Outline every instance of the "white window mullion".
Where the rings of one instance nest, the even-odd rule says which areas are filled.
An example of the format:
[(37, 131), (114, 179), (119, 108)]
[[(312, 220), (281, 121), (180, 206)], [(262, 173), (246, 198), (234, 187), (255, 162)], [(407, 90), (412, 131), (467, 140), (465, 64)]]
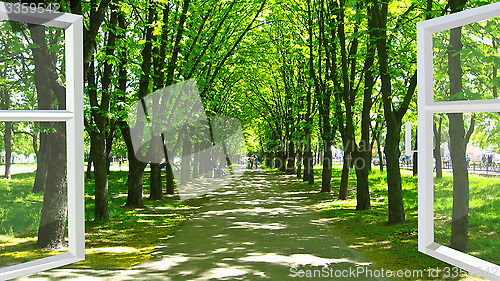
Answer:
[(66, 121), (74, 117), (74, 113), (66, 110), (0, 110), (0, 121), (38, 121), (42, 122), (47, 121)]

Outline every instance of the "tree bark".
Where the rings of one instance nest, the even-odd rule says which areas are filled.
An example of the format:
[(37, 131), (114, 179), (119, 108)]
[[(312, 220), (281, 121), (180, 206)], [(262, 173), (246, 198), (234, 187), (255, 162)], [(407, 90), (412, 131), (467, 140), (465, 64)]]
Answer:
[(415, 137), (414, 153), (413, 154), (412, 168), (413, 176), (417, 176), (418, 174), (418, 151), (417, 153), (418, 145), (418, 128)]
[(302, 141), (300, 141), (297, 150), (297, 163), (296, 174), (297, 178), (301, 178), (302, 176), (302, 148), (303, 144)]
[(346, 152), (345, 148), (344, 150), (343, 159), (343, 166), (341, 176), (341, 181), (339, 191), (339, 199), (342, 200), (347, 200), (348, 192), (348, 184), (350, 168), (350, 159), (351, 161), (350, 153)]
[(91, 146), (89, 156), (87, 164), (86, 177), (86, 179), (91, 179), (92, 177), (91, 178), (92, 162), (93, 162), (92, 159), (92, 148)]
[(373, 38), (375, 37), (373, 19), (373, 10), (372, 6), (367, 7), (368, 21), (368, 29), (369, 29), (367, 41), (367, 53), (365, 61), (365, 69), (362, 113), (361, 120), (361, 138), (358, 144), (354, 146), (354, 165), (356, 170), (357, 186), (357, 194), (356, 192), (357, 203), (356, 210), (366, 210), (371, 208), (370, 202), (369, 185), (368, 177), (371, 169), (371, 155), (372, 147), (370, 143), (370, 134), (371, 118), (370, 113), (372, 106), (372, 98), (373, 88), (375, 84), (375, 76), (374, 78), (372, 67), (374, 63), (376, 48)]
[(286, 168), (286, 172), (290, 174), (294, 174), (295, 172), (295, 154), (296, 154), (294, 142), (295, 141), (291, 140), (289, 142), (288, 150), (288, 154)]
[[(51, 126), (55, 131), (48, 134), (48, 140), (51, 152), (47, 165), (51, 165), (50, 169), (48, 170), (41, 216), (38, 234), (37, 246), (47, 248), (59, 248), (63, 246), (65, 230), (67, 209), (67, 176), (66, 153), (66, 130), (65, 123), (59, 122), (50, 122)], [(32, 49), (35, 68), (35, 82), (38, 98), (43, 103), (39, 103), (39, 108), (45, 106), (50, 106), (46, 103), (53, 101), (52, 92), (57, 100), (58, 110), (66, 108), (66, 103), (65, 88), (58, 83), (58, 74), (55, 69), (50, 67), (53, 62), (49, 61), (51, 57), (46, 44), (45, 31), (45, 27), (30, 24), (28, 25), (33, 43), (38, 47)]]
[(130, 134), (130, 130), (127, 123), (124, 120), (119, 122), (121, 132), (127, 147), (129, 168), (128, 179), (128, 189), (126, 205), (128, 207), (143, 207), (143, 177), (144, 169), (147, 164), (138, 160), (136, 156), (134, 151)]
[(161, 168), (160, 164), (154, 163), (150, 163), (151, 170), (150, 173), (150, 199), (153, 200), (161, 200), (163, 196), (162, 195), (162, 185)]
[[(166, 190), (166, 194), (174, 194), (175, 191), (174, 176), (172, 168), (171, 161), (173, 161), (173, 157), (169, 154), (165, 145), (163, 145), (164, 152), (166, 164), (166, 177), (167, 183)], [(200, 175), (203, 175), (203, 158), (200, 162), (201, 165), (199, 167)], [(162, 136), (162, 142), (165, 143), (165, 139), (163, 133)]]
[[(162, 199), (162, 188), (163, 190), (162, 182), (161, 167), (160, 163), (149, 163), (150, 167), (150, 200), (158, 200)], [(163, 143), (160, 135), (152, 135), (150, 142), (150, 151), (147, 153), (153, 153), (159, 155), (163, 154), (163, 148), (162, 150)]]
[(306, 134), (306, 142), (303, 157), (304, 172), (303, 181), (307, 182), (311, 185), (315, 184), (314, 183), (314, 178), (313, 159), (311, 143), (311, 138), (310, 134)]
[(50, 133), (48, 137), (52, 152), (50, 156), (50, 161), (51, 167), (48, 171), (40, 222), (38, 233), (37, 247), (44, 248), (60, 248), (64, 246), (64, 241), (66, 221), (67, 211), (68, 207), (67, 202), (67, 176), (66, 153), (66, 132), (65, 124), (54, 122), (53, 125), (57, 132)]
[[(469, 200), (469, 180), (466, 159), (466, 147), (470, 133), (466, 137), (462, 113), (448, 113), (449, 122), (450, 154), (452, 160), (453, 176), (453, 197), (452, 218), (450, 248), (464, 252), (468, 252), (468, 228)], [(452, 100), (455, 95), (463, 91), (462, 80), (462, 73), (460, 53), (462, 48), (461, 35), (461, 27), (457, 27), (450, 30), (450, 44), (448, 47), (448, 71), (450, 82), (450, 99)], [(449, 0), (452, 13), (461, 11), (466, 1), (460, 0)], [(470, 128), (473, 128), (473, 120)]]
[(191, 159), (192, 145), (189, 134), (187, 132), (184, 137), (182, 150), (181, 175), (181, 185), (184, 185), (189, 182), (191, 174)]
[(400, 153), (399, 146), (400, 132), (401, 126), (393, 125), (390, 121), (387, 124), (387, 129), (386, 146), (384, 150), (386, 156), (387, 166), (388, 197), (389, 210), (389, 224), (405, 223), (405, 218), (403, 202), (401, 180), (401, 176), (399, 164)]
[(435, 140), (435, 146), (433, 150), (433, 155), (436, 161), (436, 167), (435, 165), (436, 173), (436, 178), (441, 179), (442, 177), (442, 170), (441, 149), (441, 134), (442, 122), (442, 118), (440, 117), (439, 123), (439, 127), (436, 127), (436, 123), (434, 121), (433, 124), (433, 129)]
[(324, 154), (322, 166), (323, 167), (322, 176), (322, 183), (320, 192), (327, 192), (327, 193), (331, 192), (331, 188), (332, 166), (332, 150), (331, 148), (333, 144), (333, 140), (329, 138), (323, 138), (324, 146)]
[(4, 175), (5, 179), (11, 179), (11, 172), (12, 144), (12, 126), (13, 126), (12, 122), (4, 122), (5, 128), (4, 135), (3, 140), (4, 138), (5, 158), (5, 173)]
[[(192, 162), (193, 170), (193, 178), (197, 178), (199, 175), (199, 153), (195, 153), (194, 155), (193, 164)], [(196, 142), (193, 147), (194, 147), (194, 151), (196, 152), (200, 151), (201, 147), (201, 145), (200, 144)]]
[(108, 180), (107, 169), (108, 155), (106, 154), (105, 141), (104, 137), (100, 134), (95, 134), (95, 136), (91, 138), (91, 145), (95, 148), (93, 156), (94, 160), (95, 197), (95, 203), (94, 216), (95, 220), (105, 220), (109, 218), (108, 203)]
[[(40, 138), (40, 146), (37, 155), (37, 167), (34, 184), (32, 192), (35, 193), (40, 192), (45, 190), (46, 183), (49, 166), (49, 160), (51, 153), (50, 149), (51, 147), (48, 138), (48, 134), (41, 130), (39, 140)], [(46, 123), (41, 121), (40, 128), (46, 127)]]

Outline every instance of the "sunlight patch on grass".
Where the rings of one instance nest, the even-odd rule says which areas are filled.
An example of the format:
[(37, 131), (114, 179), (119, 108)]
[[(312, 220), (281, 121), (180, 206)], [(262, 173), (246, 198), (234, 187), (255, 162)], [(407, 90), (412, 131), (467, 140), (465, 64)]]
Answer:
[(36, 247), (36, 237), (32, 237), (18, 238), (4, 235), (0, 235), (0, 243), (1, 247), (0, 254), (0, 265), (5, 266), (13, 265), (22, 263), (55, 255), (67, 252), (67, 249), (54, 250), (38, 249)]
[(115, 247), (119, 249), (107, 248), (87, 249), (85, 252), (86, 256), (84, 261), (81, 261), (71, 266), (99, 269), (105, 268), (114, 269), (124, 269), (143, 262), (150, 260), (154, 258), (151, 254), (153, 247), (138, 249), (126, 250), (122, 248), (129, 248), (127, 247)]

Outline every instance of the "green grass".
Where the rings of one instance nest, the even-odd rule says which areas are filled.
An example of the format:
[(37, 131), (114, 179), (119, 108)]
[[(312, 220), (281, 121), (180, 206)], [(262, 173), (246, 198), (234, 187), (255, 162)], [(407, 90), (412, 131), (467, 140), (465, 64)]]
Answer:
[[(418, 252), (418, 190), (417, 177), (413, 177), (410, 171), (402, 170), (402, 181), (406, 223), (397, 225), (388, 225), (386, 173), (374, 168), (369, 178), (370, 186), (371, 210), (356, 211), (355, 175), (351, 172), (349, 183), (349, 196), (347, 200), (329, 199), (315, 205), (323, 216), (331, 219), (332, 227), (341, 234), (344, 239), (354, 247), (361, 251), (370, 259), (376, 262), (378, 266), (394, 272), (400, 270), (425, 270), (431, 268), (450, 269), (450, 265)], [(333, 198), (338, 198), (338, 188), (340, 184), (341, 168), (336, 167), (333, 172), (332, 186), (334, 190)], [(495, 185), (490, 178), (484, 179), (474, 175), (471, 179), (471, 187), (480, 186), (482, 181), (486, 180)], [(496, 218), (497, 214), (492, 206), (489, 212), (480, 215), (490, 218)], [(424, 277), (418, 280), (440, 280), (453, 279), (442, 276), (436, 278), (429, 278), (424, 271)], [(321, 180), (321, 169), (315, 170), (318, 188)], [(473, 275), (463, 278), (455, 278), (455, 280), (481, 280)], [(472, 230), (470, 240), (478, 239), (477, 233)], [(496, 252), (500, 250), (499, 240), (495, 238)], [(445, 200), (449, 194), (440, 194), (440, 200)], [(446, 177), (443, 182), (450, 181)], [(478, 203), (473, 201), (470, 206)], [(487, 250), (480, 253), (487, 254)], [(438, 200), (435, 205), (440, 205)], [(471, 217), (477, 215), (471, 213)], [(400, 280), (410, 280), (404, 278)]]
[(29, 233), (37, 230), (40, 218), (40, 213), (42, 205), (43, 197), (42, 193), (35, 194), (31, 192), (34, 180), (34, 173), (28, 173), (24, 174), (16, 174), (12, 176), (12, 180), (0, 179), (0, 235), (12, 235), (15, 233)]
[[(473, 175), (469, 176), (469, 237), (469, 254), (491, 262), (496, 264), (500, 264), (500, 215), (498, 211), (500, 208), (500, 177)], [(440, 244), (449, 245), (451, 234), (451, 222), (453, 190), (452, 179), (452, 173), (445, 173), (442, 179), (435, 179), (434, 187), (435, 191), (434, 193), (435, 231), (435, 241)]]
[(40, 219), (43, 197), (43, 193), (34, 194), (31, 192), (34, 181), (35, 173), (25, 173), (23, 174), (13, 174), (11, 180), (4, 179), (0, 179), (0, 265), (4, 266), (17, 264), (57, 254), (65, 250), (52, 250), (36, 249), (36, 236)]
[[(180, 202), (178, 196), (167, 196), (164, 200), (154, 201), (148, 200), (149, 173), (144, 174), (144, 208), (130, 208), (124, 207), (126, 201), (127, 187), (127, 171), (115, 171), (109, 177), (109, 204), (110, 220), (103, 222), (94, 222), (94, 185), (93, 180), (86, 180), (85, 188), (86, 248), (86, 260), (67, 266), (71, 267), (106, 268), (127, 268), (135, 264), (154, 258), (152, 254), (155, 250), (155, 246), (161, 245), (168, 238), (190, 217), (203, 201), (203, 199), (196, 199)], [(0, 180), (0, 263), (1, 267), (33, 260), (64, 252), (65, 250), (50, 251), (42, 249), (36, 249), (37, 233), (43, 199), (43, 194), (31, 194), (35, 173), (14, 174), (11, 180)]]

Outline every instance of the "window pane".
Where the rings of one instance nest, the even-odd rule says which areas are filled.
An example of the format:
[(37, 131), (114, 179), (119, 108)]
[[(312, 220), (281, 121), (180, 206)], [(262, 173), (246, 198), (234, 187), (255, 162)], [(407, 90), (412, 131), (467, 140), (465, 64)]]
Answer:
[(0, 122), (0, 182), (0, 268), (46, 257), (67, 251), (67, 214), (66, 143), (65, 122)]
[[(500, 58), (498, 49), (500, 41), (499, 17), (463, 26), (458, 29), (440, 32), (433, 35), (433, 65), (434, 101), (474, 100), (497, 99), (500, 82), (498, 71), (500, 67)], [(450, 89), (450, 75), (459, 73), (461, 67), (462, 73), (462, 87), (456, 88)], [(453, 58), (458, 59), (460, 67), (454, 67)], [(454, 45), (462, 46), (459, 55), (455, 51), (461, 47), (454, 47), (453, 42), (458, 43)], [(453, 71), (449, 71), (450, 63), (452, 67)], [(461, 34), (461, 36), (456, 36), (452, 34)], [(452, 39), (453, 36), (459, 40)]]
[(66, 79), (65, 70), (64, 30), (60, 28), (37, 26), (6, 20), (0, 20), (0, 97), (2, 110), (61, 110), (65, 109), (65, 83)]
[[(434, 135), (434, 226), (435, 242), (458, 250), (496, 264), (500, 264), (500, 215), (498, 211), (500, 207), (500, 133), (500, 112), (488, 112), (486, 113), (472, 113), (434, 114), (435, 127)], [(466, 143), (468, 131), (471, 139)]]

